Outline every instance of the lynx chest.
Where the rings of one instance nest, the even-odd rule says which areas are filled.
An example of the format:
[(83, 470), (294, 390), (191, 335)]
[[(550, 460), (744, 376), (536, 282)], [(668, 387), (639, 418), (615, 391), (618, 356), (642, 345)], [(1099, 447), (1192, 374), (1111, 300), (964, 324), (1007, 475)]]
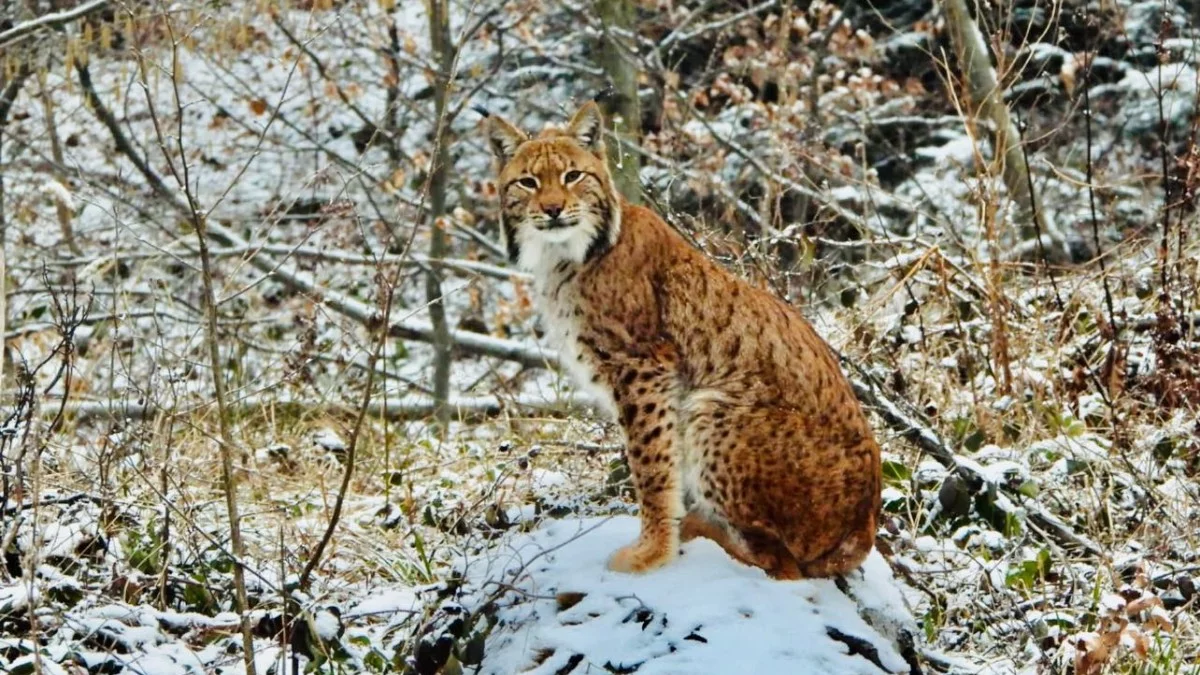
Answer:
[(615, 418), (616, 407), (611, 388), (604, 382), (596, 378), (596, 358), (592, 351), (581, 344), (580, 339), (587, 329), (584, 323), (586, 319), (575, 284), (575, 271), (556, 269), (548, 273), (536, 275), (536, 304), (541, 317), (546, 340), (558, 351), (560, 361), (570, 376), (576, 388), (590, 397), (605, 412)]

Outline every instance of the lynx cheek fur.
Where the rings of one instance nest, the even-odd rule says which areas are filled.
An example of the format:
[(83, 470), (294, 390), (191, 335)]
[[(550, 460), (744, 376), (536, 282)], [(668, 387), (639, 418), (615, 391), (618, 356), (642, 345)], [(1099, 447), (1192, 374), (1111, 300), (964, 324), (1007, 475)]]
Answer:
[(859, 566), (872, 548), (880, 504), (880, 452), (867, 421), (831, 350), (802, 316), (786, 303), (734, 276), (695, 249), (650, 210), (625, 203), (615, 189), (606, 163), (602, 116), (595, 103), (585, 104), (563, 130), (549, 129), (532, 138), (497, 116), (485, 119), (489, 143), (498, 158), (503, 240), (510, 258), (534, 275), (537, 298), (547, 333), (578, 385), (596, 395), (620, 421), (627, 439), (627, 454), (640, 506), (641, 530), (638, 540), (614, 553), (608, 567), (621, 572), (644, 572), (666, 564), (678, 555), (680, 542), (696, 536), (710, 537), (737, 559), (779, 578), (825, 577), (845, 573)]

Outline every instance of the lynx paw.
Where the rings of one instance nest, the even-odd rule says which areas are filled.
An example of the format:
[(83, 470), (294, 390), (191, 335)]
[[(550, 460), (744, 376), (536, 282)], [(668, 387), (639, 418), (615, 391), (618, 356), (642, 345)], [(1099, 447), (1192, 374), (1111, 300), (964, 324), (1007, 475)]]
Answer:
[(668, 545), (662, 545), (640, 539), (635, 543), (617, 550), (608, 561), (608, 568), (613, 571), (624, 573), (638, 574), (643, 573), (659, 568), (671, 561), (677, 554), (676, 548)]

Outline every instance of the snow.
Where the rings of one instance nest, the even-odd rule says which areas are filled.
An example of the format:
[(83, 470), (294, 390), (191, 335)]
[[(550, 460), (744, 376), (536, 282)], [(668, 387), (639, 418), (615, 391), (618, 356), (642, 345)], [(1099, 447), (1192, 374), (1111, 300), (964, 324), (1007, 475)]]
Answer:
[(396, 613), (403, 613), (416, 611), (420, 604), (417, 594), (409, 587), (378, 588), (368, 597), (357, 603), (343, 615), (347, 620), (360, 617)]
[(338, 615), (327, 609), (315, 612), (313, 621), (313, 625), (316, 635), (324, 641), (331, 641), (336, 639), (340, 635), (342, 628)]
[(18, 580), (8, 585), (0, 588), (0, 615), (14, 614), (26, 610), (32, 597), (34, 603), (38, 602), (40, 595), (37, 587), (30, 588), (24, 581)]
[[(855, 603), (830, 580), (775, 581), (760, 570), (733, 561), (713, 542), (701, 539), (682, 544), (682, 555), (665, 567), (645, 575), (627, 575), (608, 571), (605, 563), (614, 550), (633, 541), (640, 529), (636, 517), (620, 517), (553, 520), (533, 533), (514, 537), (510, 542), (463, 562), (467, 579), (482, 592), (479, 600), (500, 589), (498, 624), (490, 637), (480, 674), (552, 673), (579, 659), (596, 668), (638, 668), (639, 675), (667, 673), (798, 672), (879, 673), (879, 668), (828, 635), (833, 631), (865, 640), (875, 647), (886, 672), (907, 672), (906, 663), (889, 640), (860, 617)], [(851, 591), (884, 632), (897, 633), (914, 625), (884, 559), (874, 552), (860, 575), (851, 575)]]

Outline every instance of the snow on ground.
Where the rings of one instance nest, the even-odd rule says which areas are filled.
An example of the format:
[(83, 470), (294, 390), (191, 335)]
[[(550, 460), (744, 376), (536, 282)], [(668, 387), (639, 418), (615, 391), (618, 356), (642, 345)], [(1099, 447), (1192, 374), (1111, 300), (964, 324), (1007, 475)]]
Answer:
[[(631, 672), (635, 666), (639, 675), (683, 673), (699, 675), (741, 672), (798, 673), (858, 673), (907, 672), (908, 666), (890, 641), (860, 618), (856, 604), (830, 580), (775, 581), (760, 570), (735, 562), (712, 541), (700, 539), (683, 544), (680, 558), (647, 575), (627, 575), (606, 570), (608, 556), (637, 537), (639, 525), (635, 517), (622, 517), (552, 520), (533, 533), (514, 537), (511, 541), (465, 562), (465, 576), (483, 599), (499, 593), (496, 627), (489, 638), (480, 673), (499, 675), (598, 671)], [(863, 605), (895, 626), (913, 626), (888, 567), (878, 553), (873, 553), (863, 577), (854, 579), (851, 587)]]

